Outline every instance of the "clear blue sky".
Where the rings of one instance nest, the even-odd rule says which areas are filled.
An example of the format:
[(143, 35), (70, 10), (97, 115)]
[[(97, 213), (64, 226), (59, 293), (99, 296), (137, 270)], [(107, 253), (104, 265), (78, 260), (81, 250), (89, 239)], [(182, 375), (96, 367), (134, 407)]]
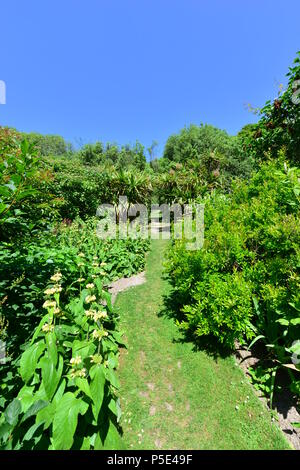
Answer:
[(235, 134), (243, 125), (256, 119), (245, 107), (246, 102), (258, 107), (275, 95), (280, 82), (286, 83), (285, 74), (300, 47), (300, 0), (30, 0), (11, 0), (0, 2), (0, 79), (7, 83), (7, 105), (0, 105), (0, 124), (13, 126), (21, 130), (62, 135), (73, 143), (81, 139), (85, 143), (97, 140), (135, 143), (136, 138), (148, 147), (153, 138), (160, 142), (160, 153), (168, 136), (188, 124), (206, 122), (224, 129)]

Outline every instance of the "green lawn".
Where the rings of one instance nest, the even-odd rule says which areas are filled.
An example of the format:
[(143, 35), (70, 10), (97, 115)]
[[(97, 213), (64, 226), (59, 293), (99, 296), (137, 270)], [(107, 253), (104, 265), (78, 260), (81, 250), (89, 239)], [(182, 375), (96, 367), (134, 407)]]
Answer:
[(118, 372), (121, 382), (121, 405), (123, 412), (122, 423), (125, 444), (128, 449), (284, 449), (291, 448), (282, 433), (272, 421), (270, 414), (264, 407), (256, 396), (240, 368), (235, 365), (234, 357), (220, 358), (216, 359), (202, 351), (195, 351), (192, 343), (177, 342), (181, 335), (173, 320), (159, 315), (163, 305), (163, 297), (170, 289), (168, 282), (162, 278), (163, 252), (167, 241), (152, 241), (152, 249), (148, 256), (146, 270), (147, 283), (133, 288), (119, 294), (115, 305), (121, 316), (121, 326), (126, 338), (128, 349), (121, 352), (120, 367)]

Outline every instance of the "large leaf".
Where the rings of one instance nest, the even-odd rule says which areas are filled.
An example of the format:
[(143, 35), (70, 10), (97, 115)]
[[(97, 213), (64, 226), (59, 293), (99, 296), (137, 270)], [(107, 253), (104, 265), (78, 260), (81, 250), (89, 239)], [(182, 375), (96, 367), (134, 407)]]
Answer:
[(54, 332), (51, 332), (47, 334), (45, 338), (47, 347), (47, 349), (49, 356), (51, 362), (56, 366), (57, 362), (57, 351), (56, 340), (56, 336)]
[(17, 424), (19, 414), (20, 414), (22, 410), (21, 403), (19, 399), (15, 398), (8, 406), (5, 411), (4, 413), (7, 423), (13, 426)]
[(93, 367), (90, 371), (91, 381), (90, 386), (90, 390), (92, 398), (94, 404), (93, 408), (93, 412), (95, 420), (97, 420), (101, 407), (104, 397), (104, 391), (106, 380), (103, 365), (98, 365)]
[(21, 423), (25, 421), (27, 419), (31, 417), (36, 415), (39, 411), (46, 407), (49, 403), (45, 401), (41, 400), (38, 400), (34, 403), (33, 403), (24, 415), (21, 421)]
[(62, 356), (59, 356), (58, 368), (57, 369), (52, 361), (46, 355), (40, 360), (42, 375), (42, 383), (43, 383), (47, 398), (51, 400), (57, 388), (62, 374), (63, 368), (63, 360)]
[(72, 348), (72, 355), (73, 357), (77, 356), (81, 356), (82, 360), (89, 356), (93, 354), (94, 354), (96, 348), (94, 344), (90, 341), (84, 341), (74, 340)]
[(54, 396), (51, 404), (39, 411), (36, 418), (36, 422), (39, 423), (43, 422), (44, 424), (44, 429), (47, 429), (51, 424), (53, 420), (55, 414), (56, 408), (60, 401), (64, 393), (66, 383), (65, 379), (63, 379), (56, 392)]
[(104, 441), (103, 449), (106, 450), (120, 450), (125, 448), (124, 444), (118, 431), (114, 424), (110, 421), (108, 431)]
[(45, 348), (44, 340), (40, 340), (40, 341), (34, 344), (25, 351), (22, 355), (20, 362), (20, 372), (21, 376), (25, 383), (27, 383), (33, 375), (37, 365), (38, 360)]
[(33, 335), (32, 339), (30, 344), (33, 344), (35, 340), (38, 336), (41, 330), (42, 330), (42, 326), (49, 321), (50, 317), (49, 313), (48, 315), (47, 313), (41, 320)]
[(35, 398), (33, 394), (34, 388), (35, 387), (30, 387), (26, 385), (25, 384), (19, 392), (17, 397), (21, 402), (22, 408), (22, 412), (25, 413), (35, 400)]
[(41, 429), (42, 424), (43, 423), (36, 423), (32, 425), (25, 434), (23, 438), (24, 441), (28, 441), (32, 439), (35, 434), (37, 430), (40, 428), (40, 429), (39, 432), (41, 435), (42, 431), (42, 427)]
[(111, 383), (111, 385), (117, 389), (121, 388), (120, 387), (120, 384), (115, 373), (113, 369), (107, 368), (106, 371), (106, 376), (107, 380)]
[(90, 398), (92, 398), (92, 396), (89, 384), (86, 378), (79, 378), (79, 377), (75, 379), (76, 386), (86, 395)]
[(57, 406), (53, 422), (53, 435), (52, 442), (54, 450), (67, 450), (72, 447), (74, 434), (77, 426), (79, 414), (84, 415), (88, 408), (88, 404), (81, 400), (77, 399), (73, 393), (67, 392), (62, 398)]
[(47, 429), (51, 424), (55, 415), (56, 407), (54, 403), (50, 403), (48, 406), (42, 409), (37, 413), (36, 422), (39, 423), (43, 423), (44, 430), (45, 429)]

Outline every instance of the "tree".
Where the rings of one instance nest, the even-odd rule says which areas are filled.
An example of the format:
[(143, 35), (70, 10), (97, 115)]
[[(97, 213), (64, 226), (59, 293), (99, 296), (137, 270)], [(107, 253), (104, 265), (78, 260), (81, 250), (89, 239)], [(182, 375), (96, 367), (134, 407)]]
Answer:
[(288, 84), (286, 89), (273, 101), (267, 101), (264, 107), (260, 111), (261, 118), (256, 126), (256, 131), (248, 136), (244, 142), (245, 148), (249, 154), (254, 156), (256, 160), (260, 161), (266, 159), (268, 155), (272, 157), (276, 157), (279, 151), (284, 148), (286, 153), (286, 157), (294, 164), (299, 164), (300, 158), (300, 59), (300, 51), (299, 51), (292, 67), (290, 67), (287, 75), (288, 79)]
[(56, 156), (61, 155), (66, 155), (73, 152), (73, 149), (71, 144), (65, 141), (63, 137), (56, 135), (44, 135), (37, 133), (22, 133), (23, 138), (24, 138), (30, 143), (34, 144), (37, 149), (42, 156), (56, 155)]

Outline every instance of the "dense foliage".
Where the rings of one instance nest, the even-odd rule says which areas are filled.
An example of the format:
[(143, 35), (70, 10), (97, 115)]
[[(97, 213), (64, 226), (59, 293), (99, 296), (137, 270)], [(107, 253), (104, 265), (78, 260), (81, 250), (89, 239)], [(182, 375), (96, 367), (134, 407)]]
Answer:
[[(300, 175), (298, 166), (299, 156), (300, 115), (299, 110), (300, 60), (299, 53), (288, 73), (289, 80), (287, 88), (274, 102), (268, 101), (260, 112), (261, 117), (258, 123), (245, 126), (237, 135), (246, 158), (256, 170), (249, 181), (235, 180), (228, 195), (218, 191), (204, 194), (200, 202), (205, 202), (205, 241), (202, 251), (192, 252), (185, 249), (185, 242), (175, 241), (169, 252), (166, 268), (174, 288), (173, 293), (175, 304), (181, 313), (175, 312), (180, 328), (198, 338), (213, 338), (229, 349), (233, 349), (237, 341), (249, 343), (251, 348), (257, 342), (264, 343), (266, 351), (259, 366), (250, 372), (257, 386), (271, 395), (271, 404), (277, 370), (283, 367), (289, 375), (292, 392), (300, 396), (299, 366), (297, 359), (300, 353), (299, 242), (299, 215)], [(185, 146), (179, 147), (174, 137), (171, 142), (171, 156), (182, 158)], [(182, 135), (184, 141), (189, 131), (185, 131)], [(188, 146), (191, 152), (194, 146)]]
[(194, 172), (196, 168), (201, 175), (203, 180), (209, 182), (211, 177), (220, 182), (223, 187), (228, 187), (232, 178), (236, 176), (244, 177), (249, 176), (252, 166), (251, 158), (241, 151), (241, 142), (239, 138), (228, 135), (226, 131), (221, 130), (209, 125), (192, 125), (187, 128), (182, 129), (179, 133), (169, 137), (164, 150), (163, 161), (185, 164)]
[(83, 165), (80, 159), (74, 157), (71, 160), (67, 158), (50, 158), (44, 161), (44, 171), (50, 172), (50, 176), (45, 187), (46, 192), (53, 194), (60, 202), (59, 209), (62, 218), (66, 218), (73, 219), (77, 216), (84, 218), (96, 215), (98, 206), (103, 203), (118, 205), (120, 196), (126, 195), (130, 204), (137, 203), (141, 203), (150, 204), (152, 191), (152, 187), (150, 177), (144, 172), (137, 172), (129, 169), (117, 171), (114, 167), (90, 166)]
[(38, 151), (39, 155), (45, 156), (54, 155), (58, 156), (65, 155), (71, 155), (73, 152), (73, 148), (71, 144), (65, 141), (63, 137), (56, 135), (44, 135), (37, 133), (21, 133), (21, 136), (25, 139), (31, 144), (35, 146)]
[[(250, 181), (236, 183), (230, 196), (213, 194), (205, 199), (205, 240), (203, 249), (196, 252), (186, 250), (184, 241), (176, 241), (169, 253), (167, 269), (174, 287), (174, 296), (181, 309), (180, 327), (191, 332), (197, 337), (214, 336), (227, 347), (233, 348), (237, 339), (242, 342), (256, 337), (264, 341), (271, 351), (271, 358), (283, 364), (291, 364), (292, 353), (299, 350), (299, 344), (294, 347), (293, 343), (300, 338), (299, 255), (300, 234), (298, 217), (300, 199), (299, 170), (288, 166), (281, 160), (263, 165)], [(293, 381), (294, 389), (299, 386)]]
[(64, 203), (62, 198), (57, 199), (50, 193), (41, 191), (41, 184), (48, 190), (53, 177), (41, 164), (36, 146), (21, 139), (19, 134), (7, 129), (1, 129), (1, 181), (0, 318), (0, 340), (6, 342), (6, 354), (1, 359), (0, 438), (1, 447), (7, 449), (85, 449), (118, 448), (122, 447), (118, 422), (120, 417), (119, 399), (117, 395), (118, 383), (115, 371), (118, 361), (118, 346), (122, 340), (118, 328), (118, 320), (112, 306), (107, 287), (112, 280), (138, 272), (144, 267), (145, 253), (148, 248), (148, 240), (99, 240), (96, 234), (97, 219), (77, 220), (61, 220), (60, 205)]
[(97, 142), (94, 144), (88, 144), (82, 147), (79, 152), (79, 156), (82, 162), (87, 165), (100, 165), (113, 166), (117, 169), (133, 168), (136, 170), (144, 170), (146, 166), (146, 159), (143, 145), (137, 141), (134, 146), (128, 145), (124, 145), (120, 147), (116, 144), (107, 143), (105, 146), (102, 142)]
[(300, 159), (300, 59), (300, 51), (299, 51), (293, 65), (289, 70), (287, 75), (288, 79), (288, 84), (285, 90), (281, 92), (277, 98), (273, 101), (268, 101), (260, 111), (260, 118), (259, 123), (248, 128), (248, 132), (243, 132), (241, 135), (244, 145), (244, 149), (258, 161), (265, 160), (269, 156), (276, 157), (281, 149), (285, 147), (286, 157), (294, 164), (299, 165)]

